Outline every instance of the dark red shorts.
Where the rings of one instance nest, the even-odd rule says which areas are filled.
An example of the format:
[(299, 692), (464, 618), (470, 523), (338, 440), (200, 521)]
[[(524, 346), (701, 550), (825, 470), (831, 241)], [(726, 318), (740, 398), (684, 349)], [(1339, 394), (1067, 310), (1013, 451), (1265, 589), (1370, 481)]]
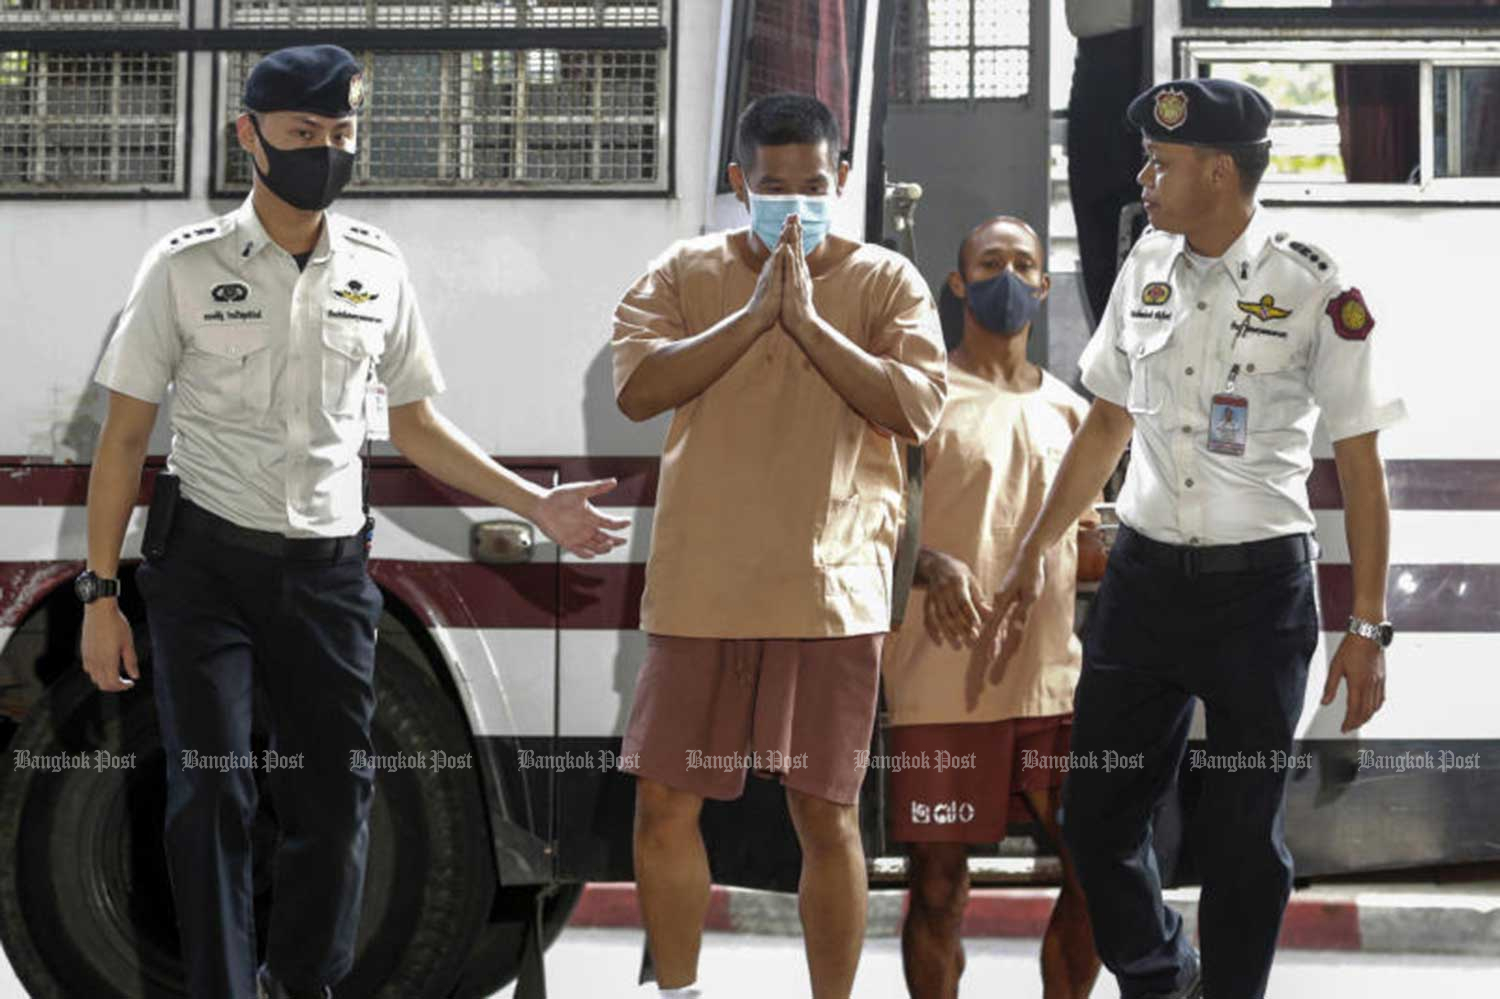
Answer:
[(746, 771), (782, 780), (783, 786), (841, 804), (855, 804), (865, 773), (879, 690), (879, 661), (884, 634), (825, 639), (708, 639), (651, 635), (623, 741), (621, 770), (708, 798), (731, 800), (743, 793)]
[[(1070, 742), (1072, 714), (981, 723), (933, 724), (891, 727), (888, 734), (888, 759), (882, 763), (890, 769), (891, 837), (900, 842), (939, 842), (994, 843), (1003, 838), (1015, 796), (1061, 786)], [(1018, 803), (1015, 815), (1030, 817), (1023, 804)]]

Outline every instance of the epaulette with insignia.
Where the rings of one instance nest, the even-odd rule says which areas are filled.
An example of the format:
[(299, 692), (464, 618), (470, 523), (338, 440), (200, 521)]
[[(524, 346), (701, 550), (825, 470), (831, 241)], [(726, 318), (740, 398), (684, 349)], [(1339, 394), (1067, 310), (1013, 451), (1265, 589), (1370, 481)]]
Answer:
[(215, 219), (188, 226), (170, 233), (162, 239), (161, 244), (167, 254), (174, 254), (190, 246), (199, 245), (223, 234), (226, 230), (222, 219)]
[(355, 222), (345, 218), (342, 230), (348, 239), (381, 250), (394, 256), (400, 256), (400, 252), (391, 238), (378, 228), (363, 222)]
[(1290, 238), (1286, 232), (1277, 232), (1271, 242), (1288, 256), (1299, 261), (1321, 281), (1336, 273), (1337, 267), (1329, 255), (1322, 248)]

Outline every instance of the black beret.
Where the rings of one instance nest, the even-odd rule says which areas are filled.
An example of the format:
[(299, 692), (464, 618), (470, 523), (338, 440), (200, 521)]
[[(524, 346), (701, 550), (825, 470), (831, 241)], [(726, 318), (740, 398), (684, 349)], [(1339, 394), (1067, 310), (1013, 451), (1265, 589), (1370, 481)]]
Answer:
[(1265, 142), (1274, 110), (1270, 102), (1257, 88), (1228, 79), (1186, 79), (1171, 81), (1154, 86), (1134, 99), (1127, 109), (1127, 119), (1148, 138), (1165, 142), (1209, 146), (1238, 146)]
[(351, 53), (333, 44), (285, 48), (265, 56), (253, 68), (245, 81), (244, 106), (254, 112), (297, 111), (338, 118), (356, 115), (364, 101), (364, 89), (361, 67)]

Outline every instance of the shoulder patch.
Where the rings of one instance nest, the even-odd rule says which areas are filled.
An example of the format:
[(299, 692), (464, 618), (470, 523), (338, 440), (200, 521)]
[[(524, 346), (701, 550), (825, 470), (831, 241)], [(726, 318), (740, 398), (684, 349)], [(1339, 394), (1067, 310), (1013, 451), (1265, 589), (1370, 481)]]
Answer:
[(214, 219), (209, 221), (192, 225), (168, 234), (161, 241), (162, 250), (169, 255), (177, 253), (190, 246), (202, 244), (224, 235), (227, 230), (222, 219)]
[(1326, 307), (1326, 312), (1332, 321), (1336, 334), (1346, 340), (1363, 341), (1373, 331), (1375, 320), (1368, 309), (1358, 288), (1351, 287), (1334, 297)]
[(399, 256), (399, 252), (393, 240), (380, 229), (369, 224), (346, 219), (342, 228), (346, 238), (354, 242), (380, 250), (394, 256)]
[(1299, 262), (1321, 281), (1337, 273), (1337, 266), (1327, 252), (1320, 248), (1308, 243), (1294, 239), (1284, 232), (1277, 232), (1270, 243), (1285, 255)]

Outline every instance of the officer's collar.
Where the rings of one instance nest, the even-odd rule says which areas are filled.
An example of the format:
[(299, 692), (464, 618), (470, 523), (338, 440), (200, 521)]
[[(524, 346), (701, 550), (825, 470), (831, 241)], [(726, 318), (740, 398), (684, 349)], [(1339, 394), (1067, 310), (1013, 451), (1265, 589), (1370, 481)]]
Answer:
[[(248, 195), (233, 215), (236, 237), (237, 254), (242, 264), (254, 258), (263, 250), (275, 244), (265, 229), (254, 207), (253, 192)], [(334, 215), (325, 212), (323, 228), (308, 263), (322, 263), (333, 251), (333, 241), (330, 237), (330, 230), (338, 224)]]
[[(1227, 250), (1216, 260), (1214, 266), (1221, 266), (1226, 270), (1239, 292), (1243, 295), (1255, 271), (1257, 262), (1271, 236), (1274, 224), (1265, 208), (1257, 202), (1249, 223)], [(1186, 253), (1188, 246), (1185, 235), (1178, 234), (1173, 237), (1175, 253), (1179, 257)]]

